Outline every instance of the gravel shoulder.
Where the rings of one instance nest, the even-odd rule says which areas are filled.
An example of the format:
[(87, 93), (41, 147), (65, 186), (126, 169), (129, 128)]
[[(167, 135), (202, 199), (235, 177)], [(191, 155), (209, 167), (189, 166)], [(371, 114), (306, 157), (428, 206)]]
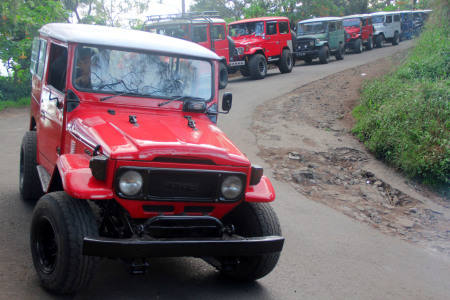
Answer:
[(341, 72), (298, 88), (292, 92), (260, 105), (254, 112), (252, 126), (256, 136), (260, 156), (272, 167), (272, 177), (290, 184), (299, 192), (311, 200), (325, 204), (386, 234), (394, 236), (419, 245), (431, 251), (450, 256), (450, 201), (417, 184), (375, 158), (364, 147), (350, 132), (355, 121), (352, 115), (352, 110), (358, 103), (361, 89), (365, 81), (387, 74), (405, 57), (406, 51), (402, 51), (393, 56)]

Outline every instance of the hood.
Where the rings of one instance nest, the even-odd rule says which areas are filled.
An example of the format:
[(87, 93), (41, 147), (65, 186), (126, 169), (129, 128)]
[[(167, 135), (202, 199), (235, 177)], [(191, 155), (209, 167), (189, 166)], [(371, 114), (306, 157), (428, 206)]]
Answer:
[(243, 47), (247, 46), (254, 47), (260, 47), (263, 40), (264, 40), (263, 37), (259, 36), (245, 36), (243, 37), (239, 37), (235, 39), (234, 40), (236, 47)]
[[(194, 114), (188, 114), (195, 123), (195, 128), (187, 126), (189, 122), (182, 112), (170, 112), (148, 111), (133, 112), (129, 111), (116, 111), (116, 115), (111, 115), (104, 108), (100, 111), (90, 110), (85, 109), (69, 121), (67, 127), (70, 132), (87, 143), (94, 146), (100, 144), (103, 153), (112, 159), (125, 160), (151, 161), (157, 158), (168, 160), (173, 159), (181, 159), (206, 160), (218, 165), (243, 166), (251, 166), (249, 161), (226, 136), (223, 132), (210, 121), (206, 115), (194, 116)], [(131, 116), (137, 116), (135, 125), (130, 120)]]
[(297, 40), (308, 39), (323, 39), (323, 40), (327, 39), (327, 34), (325, 33), (317, 33), (319, 34), (315, 34), (299, 35), (297, 36)]
[(353, 26), (346, 26), (348, 27), (344, 27), (346, 32), (351, 35), (354, 34), (359, 34), (361, 30), (359, 27)]

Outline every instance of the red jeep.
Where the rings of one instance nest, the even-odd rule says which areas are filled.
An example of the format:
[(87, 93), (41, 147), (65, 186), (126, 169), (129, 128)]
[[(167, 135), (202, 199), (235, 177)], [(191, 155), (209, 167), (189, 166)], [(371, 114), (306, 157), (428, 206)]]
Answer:
[(288, 17), (263, 17), (259, 18), (247, 19), (233, 22), (229, 24), (229, 34), (235, 42), (236, 52), (235, 61), (240, 62), (239, 65), (233, 68), (233, 72), (239, 70), (243, 76), (249, 76), (254, 79), (263, 79), (267, 73), (267, 64), (269, 63), (277, 65), (281, 73), (288, 73), (292, 71), (294, 64), (294, 60), (292, 54), (296, 41), (295, 33), (291, 33), (289, 21)]
[(352, 15), (343, 17), (343, 25), (346, 31), (346, 49), (355, 50), (353, 51), (360, 54), (363, 50), (363, 44), (366, 50), (373, 50), (373, 35), (374, 29), (372, 25), (372, 19), (371, 15), (367, 14), (361, 14), (359, 15)]
[(149, 16), (143, 26), (144, 30), (147, 31), (188, 40), (197, 43), (214, 52), (221, 58), (219, 69), (219, 89), (223, 89), (227, 86), (228, 80), (228, 72), (227, 67), (235, 65), (233, 60), (235, 47), (233, 40), (227, 35), (227, 28), (225, 20), (221, 19), (217, 12), (211, 11), (212, 12), (194, 13), (196, 12), (164, 15), (159, 15)]
[[(256, 280), (268, 274), (276, 266), (284, 242), (277, 217), (269, 204), (276, 197), (271, 182), (263, 174), (263, 169), (251, 163), (216, 125), (218, 110), (218, 81), (220, 57), (200, 45), (186, 41), (141, 31), (90, 25), (64, 24), (46, 24), (33, 44), (31, 71), (32, 75), (32, 93), (29, 130), (24, 134), (20, 154), (20, 192), (24, 201), (37, 201), (31, 223), (31, 254), (38, 277), (45, 288), (56, 293), (73, 293), (86, 286), (92, 276), (99, 257), (119, 258), (133, 275), (143, 273), (147, 267), (145, 257), (191, 256), (203, 258), (226, 276), (242, 281)], [(231, 93), (226, 93), (222, 100), (222, 109), (226, 114), (231, 108)]]

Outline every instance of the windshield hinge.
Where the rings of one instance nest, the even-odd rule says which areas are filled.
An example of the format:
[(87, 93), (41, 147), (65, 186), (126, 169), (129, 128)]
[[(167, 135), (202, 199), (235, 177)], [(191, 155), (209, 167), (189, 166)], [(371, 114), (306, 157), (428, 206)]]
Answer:
[(188, 121), (188, 125), (189, 127), (194, 129), (194, 131), (198, 131), (198, 129), (197, 129), (195, 124), (196, 124), (194, 120), (193, 121), (191, 116), (184, 116), (184, 119), (185, 117)]

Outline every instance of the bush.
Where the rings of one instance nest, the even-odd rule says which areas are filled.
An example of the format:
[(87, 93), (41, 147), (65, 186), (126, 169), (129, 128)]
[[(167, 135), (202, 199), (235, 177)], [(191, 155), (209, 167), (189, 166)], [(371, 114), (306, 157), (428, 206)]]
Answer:
[(22, 98), (26, 97), (30, 97), (31, 89), (31, 85), (29, 81), (20, 83), (14, 83), (11, 77), (0, 77), (0, 103), (6, 101), (11, 101), (15, 102)]
[[(364, 88), (359, 106), (355, 108), (354, 115), (357, 121), (353, 131), (377, 157), (382, 159), (399, 169), (404, 171), (406, 175), (423, 180), (425, 184), (443, 185), (446, 190), (450, 185), (450, 97), (449, 87), (450, 49), (448, 7), (443, 6), (438, 10), (434, 10), (430, 20), (407, 61), (395, 71), (382, 78), (377, 79), (367, 84)], [(436, 5), (440, 5), (449, 1), (436, 1)]]

